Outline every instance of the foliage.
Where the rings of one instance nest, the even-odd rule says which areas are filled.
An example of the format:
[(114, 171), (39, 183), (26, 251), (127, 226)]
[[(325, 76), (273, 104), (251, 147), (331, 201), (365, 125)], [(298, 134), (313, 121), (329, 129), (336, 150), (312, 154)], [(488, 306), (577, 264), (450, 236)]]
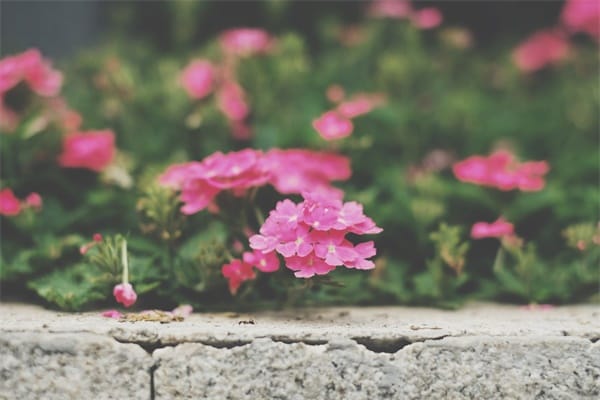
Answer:
[[(598, 290), (600, 256), (598, 143), (600, 96), (597, 83), (598, 61), (596, 44), (582, 37), (562, 64), (534, 73), (522, 73), (511, 63), (510, 52), (515, 43), (507, 41), (484, 51), (456, 38), (469, 33), (454, 27), (422, 31), (403, 21), (365, 18), (353, 29), (354, 41), (346, 40), (349, 28), (342, 20), (328, 19), (322, 22), (317, 48), (290, 30), (277, 35), (275, 47), (266, 54), (240, 58), (234, 72), (252, 110), (245, 122), (252, 128), (252, 138), (238, 139), (214, 98), (190, 99), (177, 80), (180, 73), (192, 58), (203, 58), (220, 65), (226, 61), (216, 38), (199, 45), (186, 43), (186, 25), (172, 27), (179, 44), (166, 53), (145, 42), (123, 39), (86, 51), (63, 66), (65, 81), (62, 93), (68, 104), (82, 116), (84, 129), (110, 129), (115, 132), (117, 152), (114, 163), (100, 173), (84, 169), (61, 168), (56, 162), (64, 132), (57, 123), (43, 119), (48, 105), (18, 85), (4, 100), (22, 115), (15, 131), (2, 134), (2, 187), (11, 187), (20, 198), (35, 190), (44, 198), (41, 210), (26, 209), (16, 217), (2, 216), (1, 276), (3, 289), (26, 286), (44, 301), (68, 310), (110, 304), (112, 286), (120, 281), (121, 266), (98, 261), (100, 245), (84, 257), (79, 251), (97, 231), (108, 241), (120, 234), (127, 238), (130, 266), (129, 279), (138, 291), (140, 306), (168, 307), (185, 301), (201, 309), (275, 307), (286, 304), (432, 304), (449, 307), (471, 298), (502, 301), (562, 303), (589, 300)], [(266, 215), (282, 197), (268, 186), (251, 195), (260, 213), (254, 216), (233, 198), (219, 216), (205, 210), (187, 217), (179, 212), (181, 202), (174, 192), (157, 185), (157, 178), (170, 164), (201, 159), (214, 152), (237, 150), (248, 147), (263, 149), (296, 147), (339, 152), (351, 158), (353, 177), (340, 185), (346, 197), (364, 204), (365, 212), (385, 230), (376, 239), (378, 254), (373, 271), (338, 270), (307, 283), (285, 279), (292, 272), (284, 268), (244, 284), (235, 297), (230, 295), (220, 267), (241, 252), (235, 249), (242, 236), (231, 232), (244, 212), (255, 232), (260, 226), (260, 214)], [(551, 167), (544, 189), (535, 193), (503, 192), (458, 181), (452, 174), (451, 164), (472, 154), (488, 154), (497, 147), (509, 148), (523, 160), (547, 160)], [(384, 94), (386, 103), (355, 119), (353, 135), (337, 141), (323, 141), (311, 122), (333, 106), (325, 94), (332, 84), (340, 85), (349, 96), (362, 92)], [(495, 220), (501, 214), (513, 223), (520, 242), (494, 238), (472, 241), (466, 234), (475, 222)], [(177, 12), (187, 15), (181, 2)]]

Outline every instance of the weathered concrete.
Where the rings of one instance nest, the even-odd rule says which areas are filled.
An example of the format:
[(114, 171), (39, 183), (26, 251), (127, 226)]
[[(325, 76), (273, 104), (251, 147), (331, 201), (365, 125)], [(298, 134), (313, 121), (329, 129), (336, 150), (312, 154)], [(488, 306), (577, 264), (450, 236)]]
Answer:
[(195, 314), (183, 322), (164, 324), (149, 322), (128, 323), (99, 317), (97, 313), (75, 314), (54, 313), (32, 306), (4, 304), (0, 306), (0, 398), (122, 398), (291, 399), (336, 399), (419, 398), (438, 399), (487, 398), (594, 399), (600, 397), (600, 309), (596, 306), (561, 307), (549, 310), (478, 304), (456, 311), (396, 307), (320, 309), (250, 314)]

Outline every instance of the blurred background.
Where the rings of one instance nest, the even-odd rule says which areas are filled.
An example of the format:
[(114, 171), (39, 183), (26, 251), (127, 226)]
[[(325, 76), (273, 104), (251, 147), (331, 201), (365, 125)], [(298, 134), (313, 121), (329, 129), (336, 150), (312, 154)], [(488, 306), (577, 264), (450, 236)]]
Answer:
[[(98, 43), (116, 31), (130, 37), (138, 37), (150, 41), (162, 50), (173, 50), (184, 42), (199, 45), (227, 28), (242, 26), (260, 26), (276, 34), (293, 30), (307, 38), (312, 47), (317, 47), (317, 33), (323, 22), (333, 18), (342, 20), (348, 23), (355, 23), (363, 19), (368, 1), (313, 1), (291, 0), (239, 1), (106, 1), (96, 0), (74, 1), (29, 1), (3, 0), (1, 4), (1, 45), (3, 54), (9, 54), (36, 46), (51, 58), (62, 58), (88, 46)], [(420, 7), (435, 6), (441, 10), (446, 24), (461, 26), (470, 30), (477, 39), (477, 45), (487, 46), (496, 41), (502, 41), (525, 36), (540, 28), (552, 25), (557, 20), (565, 0), (518, 1), (490, 0), (469, 1), (451, 0), (415, 2)], [(187, 21), (193, 21), (193, 27), (185, 26)]]

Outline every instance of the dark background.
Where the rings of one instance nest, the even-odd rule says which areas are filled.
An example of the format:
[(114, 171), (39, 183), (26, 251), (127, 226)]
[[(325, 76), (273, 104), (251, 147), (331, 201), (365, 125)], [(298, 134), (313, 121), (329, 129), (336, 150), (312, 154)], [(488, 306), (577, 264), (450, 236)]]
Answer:
[[(177, 18), (173, 12), (172, 2), (158, 1), (119, 2), (113, 1), (29, 1), (1, 0), (0, 5), (1, 22), (0, 26), (1, 48), (2, 55), (18, 52), (31, 47), (38, 47), (51, 58), (63, 58), (100, 41), (110, 39), (109, 32), (118, 32), (125, 35), (149, 40), (162, 50), (168, 51), (175, 47), (174, 28)], [(275, 33), (290, 30), (301, 32), (313, 45), (320, 17), (340, 18), (349, 23), (361, 20), (365, 15), (366, 1), (269, 1), (198, 1), (193, 18), (197, 23), (190, 37), (195, 42), (199, 43), (226, 28), (240, 26), (262, 26)], [(521, 38), (537, 29), (555, 25), (563, 4), (563, 0), (507, 0), (497, 1), (481, 0), (459, 1), (448, 0), (444, 1), (414, 1), (416, 7), (435, 6), (441, 9), (444, 16), (444, 26), (463, 26), (474, 32), (477, 46), (487, 46), (506, 37)]]

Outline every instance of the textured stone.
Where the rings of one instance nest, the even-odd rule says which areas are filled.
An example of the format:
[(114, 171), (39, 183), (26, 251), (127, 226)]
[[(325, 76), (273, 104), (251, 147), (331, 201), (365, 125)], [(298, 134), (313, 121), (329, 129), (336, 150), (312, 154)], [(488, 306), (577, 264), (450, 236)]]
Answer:
[(155, 377), (156, 399), (186, 398), (217, 399), (279, 399), (283, 400), (310, 399), (444, 399), (597, 399), (600, 395), (600, 347), (588, 340), (568, 337), (545, 338), (541, 337), (462, 337), (428, 341), (409, 345), (394, 353), (375, 353), (351, 341), (333, 342), (327, 345), (287, 344), (266, 339), (258, 339), (247, 345), (226, 349), (191, 343), (155, 350), (154, 357), (158, 362)]
[(213, 399), (450, 399), (597, 399), (600, 394), (600, 308), (592, 305), (532, 309), (490, 304), (473, 304), (456, 311), (399, 307), (309, 309), (247, 314), (223, 313), (196, 313), (182, 322), (163, 324), (155, 322), (124, 322), (100, 317), (98, 313), (66, 314), (20, 304), (0, 304), (0, 399), (92, 399), (115, 398), (169, 399), (178, 398)]
[(137, 345), (119, 343), (112, 338), (85, 333), (41, 334), (27, 332), (15, 333), (2, 332), (0, 336), (0, 399), (145, 399), (149, 399), (151, 391), (149, 372), (153, 362), (151, 356)]

